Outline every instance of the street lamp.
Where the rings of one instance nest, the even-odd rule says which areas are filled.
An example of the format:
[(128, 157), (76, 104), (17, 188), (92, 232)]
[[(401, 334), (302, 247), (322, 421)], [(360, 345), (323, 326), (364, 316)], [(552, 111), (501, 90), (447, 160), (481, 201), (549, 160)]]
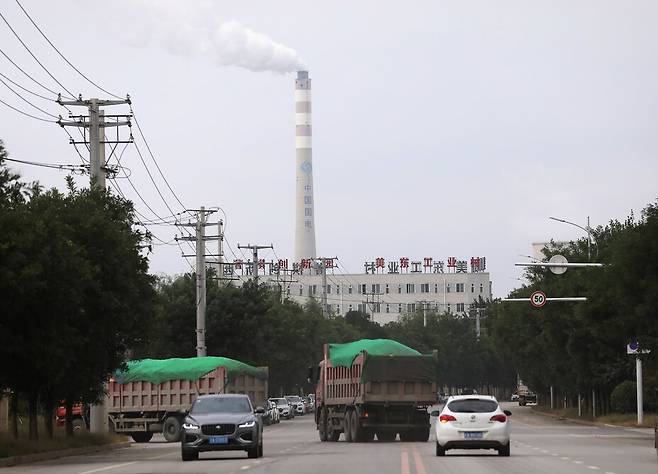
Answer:
[[(549, 217), (549, 219), (568, 224), (572, 225), (581, 229), (587, 232), (588, 244), (588, 261), (591, 261), (591, 235), (590, 218), (591, 217), (587, 216), (587, 227), (584, 227), (578, 224), (562, 219), (554, 217)], [(598, 253), (598, 248), (597, 251)]]

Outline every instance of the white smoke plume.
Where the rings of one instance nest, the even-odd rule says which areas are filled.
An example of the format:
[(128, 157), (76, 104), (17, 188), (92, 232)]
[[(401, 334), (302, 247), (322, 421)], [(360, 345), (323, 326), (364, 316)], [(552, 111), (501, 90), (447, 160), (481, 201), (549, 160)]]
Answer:
[(270, 71), (278, 73), (287, 73), (306, 68), (297, 51), (273, 40), (265, 34), (253, 31), (236, 20), (224, 21), (216, 16), (216, 4), (212, 2), (197, 3), (192, 1), (179, 2), (171, 2), (160, 0), (130, 1), (132, 12), (132, 20), (141, 23), (134, 29), (119, 28), (124, 32), (124, 40), (134, 46), (144, 46), (149, 43), (159, 44), (170, 54), (186, 57), (204, 57), (219, 65), (240, 67), (253, 71)]

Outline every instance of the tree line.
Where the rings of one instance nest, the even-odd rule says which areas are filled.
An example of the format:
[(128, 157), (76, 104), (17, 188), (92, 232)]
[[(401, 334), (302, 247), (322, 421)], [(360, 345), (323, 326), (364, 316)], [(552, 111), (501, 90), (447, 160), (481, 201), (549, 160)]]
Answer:
[[(626, 354), (626, 345), (637, 340), (641, 349), (651, 351), (641, 355), (645, 369), (645, 402), (649, 408), (658, 408), (657, 384), (658, 322), (658, 204), (649, 204), (637, 218), (632, 212), (624, 221), (614, 220), (594, 230), (591, 260), (605, 264), (604, 268), (570, 268), (565, 274), (557, 275), (545, 268), (533, 268), (526, 273), (528, 283), (512, 293), (512, 297), (528, 297), (535, 290), (542, 290), (549, 296), (586, 296), (587, 303), (568, 303), (550, 302), (540, 309), (534, 309), (528, 304), (498, 302), (492, 305), (487, 323), (497, 350), (501, 356), (512, 363), (523, 380), (543, 395), (543, 400), (548, 404), (551, 385), (561, 406), (575, 406), (579, 393), (589, 409), (594, 403), (599, 414), (617, 408), (610, 405), (616, 387), (634, 380), (635, 356)], [(561, 253), (571, 262), (588, 262), (587, 239), (568, 243), (551, 242), (545, 249), (546, 258)]]

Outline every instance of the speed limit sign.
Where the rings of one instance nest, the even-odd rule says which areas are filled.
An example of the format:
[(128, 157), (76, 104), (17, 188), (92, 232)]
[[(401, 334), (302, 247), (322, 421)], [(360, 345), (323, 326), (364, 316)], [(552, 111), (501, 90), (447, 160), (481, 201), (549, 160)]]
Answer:
[(547, 300), (546, 295), (544, 292), (540, 291), (534, 291), (530, 296), (530, 301), (531, 305), (537, 308), (543, 307), (546, 304)]

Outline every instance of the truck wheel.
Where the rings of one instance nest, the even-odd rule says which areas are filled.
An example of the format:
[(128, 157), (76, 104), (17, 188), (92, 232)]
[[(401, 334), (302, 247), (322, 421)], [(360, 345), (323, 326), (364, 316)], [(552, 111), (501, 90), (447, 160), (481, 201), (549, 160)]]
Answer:
[(323, 443), (328, 440), (327, 431), (327, 419), (326, 412), (325, 408), (321, 408), (318, 419), (318, 430), (320, 439)]
[(133, 432), (135, 433), (131, 433), (131, 436), (136, 443), (145, 443), (149, 442), (152, 438), (154, 433), (150, 432)]
[(405, 442), (411, 442), (415, 441), (415, 434), (414, 430), (404, 430), (399, 432), (400, 441)]
[(374, 440), (375, 432), (373, 429), (369, 428), (362, 428), (363, 432), (362, 439), (363, 442), (371, 442)]
[(354, 413), (350, 410), (351, 411), (346, 411), (344, 419), (344, 429), (345, 441), (348, 442), (353, 442), (354, 440), (352, 436), (352, 422), (353, 424), (352, 413)]
[(176, 442), (180, 441), (181, 437), (181, 423), (179, 419), (175, 417), (171, 416), (166, 418), (163, 429), (163, 435), (167, 442)]
[(429, 426), (424, 428), (416, 428), (413, 433), (414, 435), (413, 437), (415, 442), (427, 442), (429, 439), (430, 434), (430, 430)]
[(396, 436), (396, 432), (381, 430), (382, 431), (377, 431), (377, 435), (378, 441), (383, 442), (390, 442), (394, 441)]
[(350, 435), (352, 442), (359, 442), (363, 441), (363, 429), (360, 425), (356, 410), (350, 412), (350, 420), (349, 425)]

